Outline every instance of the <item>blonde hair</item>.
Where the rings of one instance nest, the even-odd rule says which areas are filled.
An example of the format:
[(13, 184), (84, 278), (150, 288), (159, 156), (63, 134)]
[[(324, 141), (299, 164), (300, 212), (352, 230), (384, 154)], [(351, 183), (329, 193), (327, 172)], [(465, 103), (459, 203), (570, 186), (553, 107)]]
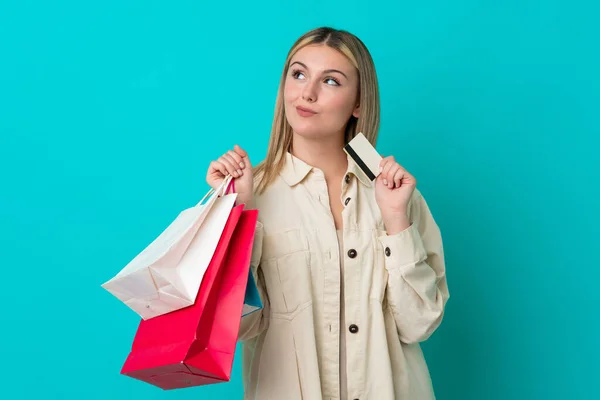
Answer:
[(349, 32), (328, 27), (322, 27), (310, 31), (301, 36), (293, 45), (287, 55), (280, 81), (269, 143), (266, 158), (254, 169), (257, 185), (256, 191), (260, 194), (273, 182), (284, 164), (286, 153), (291, 149), (293, 133), (285, 115), (283, 93), (285, 82), (289, 69), (290, 61), (299, 50), (309, 45), (320, 44), (328, 46), (344, 54), (356, 68), (359, 76), (358, 99), (360, 106), (360, 113), (359, 118), (351, 116), (346, 127), (345, 138), (345, 143), (351, 140), (358, 132), (362, 132), (371, 143), (375, 146), (378, 134), (380, 115), (379, 88), (374, 63), (368, 50), (362, 41), (357, 37)]

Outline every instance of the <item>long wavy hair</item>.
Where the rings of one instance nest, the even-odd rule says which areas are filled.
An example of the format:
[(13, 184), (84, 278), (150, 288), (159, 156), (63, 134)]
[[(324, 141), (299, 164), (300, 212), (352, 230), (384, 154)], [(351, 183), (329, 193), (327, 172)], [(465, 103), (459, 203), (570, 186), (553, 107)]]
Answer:
[(359, 79), (358, 96), (360, 107), (360, 113), (358, 118), (351, 116), (346, 126), (345, 133), (345, 143), (351, 140), (358, 132), (362, 132), (375, 147), (378, 134), (380, 115), (379, 87), (374, 62), (368, 50), (362, 41), (354, 35), (344, 30), (339, 30), (329, 27), (321, 27), (312, 30), (299, 37), (289, 51), (286, 58), (280, 81), (269, 143), (266, 158), (253, 170), (257, 185), (256, 192), (260, 194), (274, 181), (285, 161), (285, 154), (291, 150), (293, 132), (285, 114), (283, 92), (291, 60), (296, 53), (305, 46), (319, 44), (328, 46), (340, 52), (347, 57), (357, 70)]

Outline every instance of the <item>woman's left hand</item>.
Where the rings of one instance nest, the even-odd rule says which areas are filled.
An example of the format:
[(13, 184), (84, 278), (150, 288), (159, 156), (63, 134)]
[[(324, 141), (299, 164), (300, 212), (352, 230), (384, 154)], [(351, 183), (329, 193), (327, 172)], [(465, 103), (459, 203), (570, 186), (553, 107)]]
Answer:
[(388, 234), (396, 233), (409, 227), (410, 225), (407, 212), (408, 204), (417, 184), (416, 179), (399, 164), (396, 162), (393, 156), (388, 156), (383, 159), (380, 164), (381, 174), (376, 178), (375, 189), (376, 200), (381, 212)]

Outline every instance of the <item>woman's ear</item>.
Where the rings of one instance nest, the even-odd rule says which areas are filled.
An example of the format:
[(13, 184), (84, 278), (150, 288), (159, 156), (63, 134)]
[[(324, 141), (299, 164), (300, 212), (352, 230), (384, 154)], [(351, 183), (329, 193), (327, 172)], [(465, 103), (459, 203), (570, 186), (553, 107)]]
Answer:
[(357, 104), (352, 114), (355, 118), (359, 118), (360, 112), (360, 104)]

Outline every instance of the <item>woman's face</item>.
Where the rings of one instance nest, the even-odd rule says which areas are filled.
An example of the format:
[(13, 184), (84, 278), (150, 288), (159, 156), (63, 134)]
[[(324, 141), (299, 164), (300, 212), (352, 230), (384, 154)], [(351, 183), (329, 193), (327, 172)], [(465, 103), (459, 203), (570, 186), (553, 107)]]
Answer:
[(291, 60), (289, 70), (285, 79), (284, 94), (284, 106), (287, 119), (295, 134), (311, 139), (316, 139), (332, 136), (343, 135), (347, 122), (353, 114), (357, 118), (359, 114), (358, 101), (358, 73), (349, 60), (340, 52), (326, 45), (309, 45), (298, 51)]

